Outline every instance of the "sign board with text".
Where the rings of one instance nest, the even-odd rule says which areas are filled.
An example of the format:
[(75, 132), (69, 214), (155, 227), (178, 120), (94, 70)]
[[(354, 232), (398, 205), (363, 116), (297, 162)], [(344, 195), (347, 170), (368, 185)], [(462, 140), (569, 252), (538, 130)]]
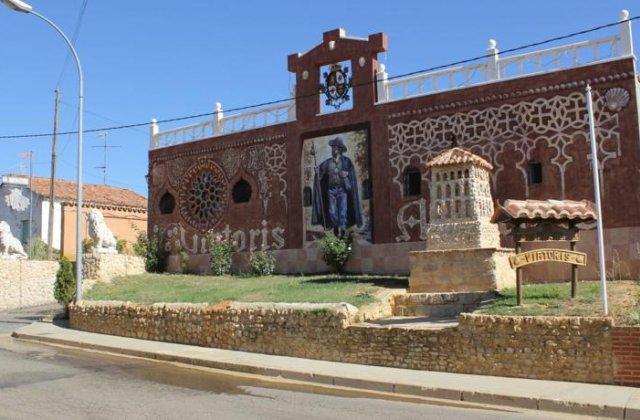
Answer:
[(509, 261), (512, 268), (519, 268), (531, 264), (541, 262), (558, 262), (582, 266), (586, 266), (586, 254), (584, 253), (559, 249), (538, 249), (513, 255), (509, 257)]

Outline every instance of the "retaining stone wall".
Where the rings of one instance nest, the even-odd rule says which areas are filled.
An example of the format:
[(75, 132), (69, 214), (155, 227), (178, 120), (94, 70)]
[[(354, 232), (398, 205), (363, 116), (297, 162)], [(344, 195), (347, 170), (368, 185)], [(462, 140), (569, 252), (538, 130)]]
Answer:
[(24, 260), (0, 260), (0, 310), (6, 310), (24, 307), (56, 303), (53, 293), (56, 276), (59, 265), (58, 261)]
[(114, 277), (141, 274), (145, 272), (145, 263), (143, 258), (135, 255), (115, 254), (104, 254), (94, 253), (83, 255), (83, 277), (88, 280), (102, 281), (107, 282), (111, 281)]
[(611, 347), (612, 320), (607, 318), (543, 317), (509, 317), (463, 314), (458, 327), (434, 330), (391, 327), (375, 327), (352, 323), (357, 316), (357, 308), (347, 304), (254, 304), (233, 302), (214, 305), (202, 304), (164, 304), (144, 305), (120, 302), (82, 302), (69, 308), (71, 328), (114, 335), (227, 349), (344, 362), (416, 369), (543, 379), (604, 383), (614, 383)]

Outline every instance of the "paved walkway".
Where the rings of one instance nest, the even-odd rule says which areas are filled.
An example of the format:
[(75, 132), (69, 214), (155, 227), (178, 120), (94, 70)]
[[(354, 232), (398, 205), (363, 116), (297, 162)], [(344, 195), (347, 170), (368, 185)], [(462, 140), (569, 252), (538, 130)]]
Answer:
[(413, 370), (332, 362), (225, 350), (178, 344), (150, 341), (78, 331), (65, 328), (48, 323), (35, 323), (21, 328), (14, 332), (13, 336), (20, 339), (72, 346), (167, 361), (282, 378), (304, 382), (442, 399), (580, 414), (621, 418), (640, 418), (640, 388), (590, 384), (510, 378)]

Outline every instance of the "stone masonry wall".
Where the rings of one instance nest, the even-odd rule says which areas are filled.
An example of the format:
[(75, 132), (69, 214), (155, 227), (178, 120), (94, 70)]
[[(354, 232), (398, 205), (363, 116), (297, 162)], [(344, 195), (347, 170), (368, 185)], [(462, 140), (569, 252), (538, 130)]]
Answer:
[(70, 307), (70, 327), (80, 330), (138, 338), (252, 352), (354, 363), (415, 369), (530, 378), (601, 383), (614, 383), (613, 362), (611, 352), (611, 318), (532, 317), (508, 317), (462, 314), (457, 327), (436, 330), (380, 327), (353, 324), (358, 309), (348, 304), (307, 304), (223, 303), (215, 305), (201, 304), (164, 304), (144, 305), (121, 302), (85, 302)]
[(135, 255), (111, 254), (85, 254), (83, 258), (83, 277), (89, 280), (106, 281), (111, 281), (114, 277), (130, 275), (141, 274), (145, 272), (145, 263), (143, 258)]
[(53, 293), (56, 276), (60, 264), (56, 261), (16, 260), (0, 260), (0, 310), (6, 310), (24, 307), (54, 303), (55, 299)]

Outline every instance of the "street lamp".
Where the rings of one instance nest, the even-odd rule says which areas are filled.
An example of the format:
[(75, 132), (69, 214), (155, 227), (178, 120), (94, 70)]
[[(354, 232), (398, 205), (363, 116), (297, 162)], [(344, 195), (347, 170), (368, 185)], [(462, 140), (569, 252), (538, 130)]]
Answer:
[(55, 29), (64, 40), (68, 46), (75, 60), (77, 70), (79, 86), (78, 111), (78, 135), (77, 158), (77, 194), (76, 229), (76, 301), (82, 300), (82, 214), (83, 192), (82, 170), (83, 164), (83, 74), (81, 64), (77, 53), (73, 45), (69, 39), (57, 25), (47, 18), (33, 10), (32, 6), (20, 0), (0, 0), (6, 6), (10, 9), (18, 12), (31, 14), (39, 18)]

